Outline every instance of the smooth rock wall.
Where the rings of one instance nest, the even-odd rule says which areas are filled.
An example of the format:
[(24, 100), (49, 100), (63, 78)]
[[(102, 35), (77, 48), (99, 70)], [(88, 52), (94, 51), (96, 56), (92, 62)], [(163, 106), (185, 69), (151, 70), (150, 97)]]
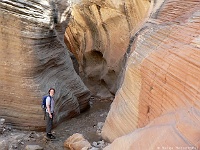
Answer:
[(200, 96), (199, 92), (200, 88), (200, 14), (200, 0), (187, 0), (183, 1), (177, 0), (166, 0), (160, 5), (153, 4), (160, 7), (153, 10), (148, 20), (141, 28), (138, 34), (134, 38), (131, 48), (131, 52), (127, 61), (123, 84), (117, 93), (108, 115), (104, 126), (102, 130), (102, 134), (103, 138), (109, 141), (115, 141), (110, 145), (104, 150), (119, 150), (124, 149), (128, 150), (139, 149), (143, 150), (146, 149), (150, 150), (171, 148), (174, 149), (187, 147), (196, 149), (200, 148)]
[(43, 113), (41, 107), (41, 99), (43, 95), (47, 94), (49, 88), (54, 87), (56, 91), (55, 97), (56, 101), (56, 113), (55, 122), (57, 123), (63, 120), (76, 115), (89, 106), (88, 103), (90, 97), (90, 93), (74, 70), (73, 65), (66, 48), (58, 36), (58, 33), (55, 29), (55, 23), (60, 24), (56, 19), (54, 2), (45, 0), (41, 1), (34, 0), (24, 1), (7, 0), (9, 1), (1, 1), (0, 6), (0, 34), (1, 38), (0, 43), (0, 58), (1, 62), (0, 67), (0, 85), (1, 89), (0, 94), (0, 116), (5, 118), (6, 122), (11, 124), (17, 128), (30, 129), (43, 129), (45, 126), (45, 122), (43, 119)]

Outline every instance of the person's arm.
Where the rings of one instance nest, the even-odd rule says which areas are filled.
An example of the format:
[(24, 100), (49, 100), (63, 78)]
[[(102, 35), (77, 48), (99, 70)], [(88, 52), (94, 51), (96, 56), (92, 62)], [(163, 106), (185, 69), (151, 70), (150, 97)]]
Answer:
[(46, 102), (47, 110), (50, 118), (52, 118), (52, 116), (50, 106), (50, 97), (47, 97)]

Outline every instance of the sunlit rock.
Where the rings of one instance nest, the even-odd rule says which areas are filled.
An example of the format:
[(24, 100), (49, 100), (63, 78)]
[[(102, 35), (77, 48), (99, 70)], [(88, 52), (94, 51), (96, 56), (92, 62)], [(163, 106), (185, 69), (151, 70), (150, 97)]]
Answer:
[(199, 38), (200, 32), (200, 1), (190, 0), (183, 1), (177, 0), (166, 0), (160, 5), (153, 5), (160, 7), (154, 8), (149, 18), (146, 23), (142, 26), (140, 31), (134, 36), (130, 54), (126, 64), (126, 68), (124, 72), (124, 77), (122, 85), (117, 93), (103, 128), (102, 133), (103, 138), (109, 141), (115, 141), (104, 150), (119, 150), (124, 149), (128, 150), (139, 149), (146, 149), (151, 150), (167, 148), (172, 147), (172, 149), (183, 148), (193, 148), (198, 149), (200, 146), (200, 96), (199, 92), (200, 86), (200, 46)]
[(67, 148), (69, 148), (71, 150), (86, 150), (90, 148), (91, 146), (91, 144), (84, 138), (82, 134), (76, 133), (74, 134), (67, 139), (64, 143), (64, 147)]
[(129, 42), (131, 35), (137, 31), (144, 20), (144, 18), (147, 14), (150, 2), (146, 0), (124, 0), (126, 1), (118, 0), (104, 0), (106, 1), (97, 0), (85, 1), (77, 2), (72, 8), (72, 16), (65, 34), (65, 42), (69, 49), (75, 56), (79, 63), (80, 74), (85, 84), (88, 86), (92, 93), (100, 97), (111, 97), (116, 91), (118, 87), (119, 83), (117, 79), (122, 68), (123, 64), (124, 56), (126, 52)]

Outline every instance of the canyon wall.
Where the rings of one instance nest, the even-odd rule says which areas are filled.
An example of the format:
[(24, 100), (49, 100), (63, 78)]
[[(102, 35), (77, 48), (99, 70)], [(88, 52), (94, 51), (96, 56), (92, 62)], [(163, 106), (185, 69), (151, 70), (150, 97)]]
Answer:
[[(42, 95), (46, 95), (49, 87), (54, 87), (56, 91), (56, 115), (55, 122), (58, 123), (63, 120), (76, 115), (88, 107), (90, 93), (74, 69), (71, 59), (73, 55), (68, 53), (64, 44), (62, 35), (65, 32), (64, 42), (77, 59), (79, 64), (80, 74), (84, 81), (93, 93), (101, 97), (110, 97), (117, 92), (104, 126), (102, 132), (102, 137), (113, 143), (104, 150), (128, 150), (139, 149), (144, 150), (167, 149), (181, 149), (185, 148), (196, 149), (200, 148), (200, 79), (200, 0), (164, 0), (158, 1), (154, 0), (97, 1), (78, 1), (72, 6), (71, 18), (68, 28), (65, 30), (70, 11), (65, 0), (57, 1), (56, 6), (50, 1), (39, 1), (33, 0), (27, 1), (5, 0), (0, 2), (0, 32), (1, 36), (0, 43), (0, 88), (0, 117), (6, 118), (6, 122), (19, 128), (34, 129), (44, 129), (43, 113), (40, 107)], [(118, 77), (123, 77), (119, 83)]]
[(200, 0), (166, 0), (159, 4), (157, 0), (153, 2), (150, 16), (146, 23), (143, 25), (138, 33), (134, 35), (132, 42), (131, 49), (125, 68), (123, 81), (121, 86), (117, 93), (105, 122), (102, 133), (103, 138), (114, 143), (105, 148), (105, 150), (120, 150), (124, 149), (129, 150), (138, 149), (142, 150), (171, 149), (196, 149), (200, 148), (200, 71)]
[[(0, 2), (0, 37), (1, 35), (0, 44), (0, 85), (1, 89), (0, 94), (0, 117), (5, 118), (6, 122), (18, 128), (39, 130), (45, 128), (45, 122), (43, 119), (43, 113), (41, 107), (41, 99), (43, 95), (47, 94), (49, 88), (52, 87), (56, 90), (55, 98), (56, 102), (56, 112), (55, 123), (58, 123), (63, 120), (78, 114), (89, 106), (90, 92), (81, 80), (74, 70), (72, 62), (65, 46), (64, 41), (61, 41), (57, 33), (62, 32), (60, 25), (59, 31), (54, 30), (56, 25), (58, 28), (62, 17), (62, 23), (66, 25), (67, 15), (67, 1), (65, 0), (59, 1), (57, 8), (52, 1), (45, 0), (39, 1), (35, 0), (25, 1), (8, 0)], [(62, 3), (64, 4), (65, 8), (61, 9)]]
[(126, 50), (129, 44), (129, 40), (132, 34), (136, 32), (142, 24), (150, 6), (150, 2), (147, 0), (107, 0), (103, 1), (99, 0), (93, 0), (91, 1), (83, 0), (76, 4), (72, 6), (72, 16), (68, 26), (66, 30), (65, 37), (65, 42), (67, 46), (77, 59), (79, 64), (80, 75), (84, 82), (94, 95), (104, 98), (112, 97), (116, 92), (118, 88), (119, 84), (118, 79), (119, 75), (124, 64), (124, 55), (126, 55)]

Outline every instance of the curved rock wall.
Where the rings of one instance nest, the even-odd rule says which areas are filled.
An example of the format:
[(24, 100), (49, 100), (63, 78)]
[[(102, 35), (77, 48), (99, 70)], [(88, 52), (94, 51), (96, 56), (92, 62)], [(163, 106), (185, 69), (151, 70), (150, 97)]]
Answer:
[(146, 0), (124, 0), (126, 1), (118, 0), (108, 0), (104, 1), (96, 0), (91, 1), (82, 1), (72, 7), (72, 19), (70, 20), (68, 28), (66, 29), (65, 38), (65, 42), (69, 49), (74, 54), (78, 61), (80, 66), (80, 74), (84, 81), (91, 91), (94, 94), (101, 97), (111, 97), (116, 91), (118, 87), (118, 83), (117, 79), (122, 67), (123, 57), (129, 44), (129, 39), (131, 35), (137, 31), (139, 27), (142, 23), (148, 11), (150, 4), (150, 2)]
[(50, 87), (54, 87), (56, 90), (55, 100), (56, 98), (56, 115), (55, 122), (57, 123), (64, 119), (71, 117), (78, 114), (83, 110), (87, 108), (90, 95), (90, 93), (74, 70), (71, 60), (68, 53), (60, 40), (54, 27), (54, 22), (56, 22), (54, 3), (44, 0), (39, 2), (35, 0), (27, 1), (18, 1), (8, 0), (0, 2), (0, 32), (1, 36), (0, 45), (0, 58), (1, 62), (0, 67), (0, 85), (1, 89), (0, 94), (0, 116), (5, 118), (6, 122), (11, 124), (18, 128), (29, 129), (43, 129), (45, 126), (45, 122), (43, 119), (43, 113), (41, 109), (41, 101), (42, 95), (45, 95)]
[[(170, 149), (191, 148), (198, 149), (200, 145), (200, 96), (199, 92), (200, 86), (200, 25), (200, 1), (192, 0), (187, 0), (183, 1), (177, 0), (165, 0), (151, 15), (149, 19), (134, 39), (126, 66), (123, 83), (117, 93), (108, 115), (101, 135), (106, 139), (114, 142), (104, 150), (119, 150), (124, 149), (128, 150), (139, 149), (143, 150), (146, 149), (150, 150), (172, 148)], [(155, 4), (154, 8), (159, 5)]]

